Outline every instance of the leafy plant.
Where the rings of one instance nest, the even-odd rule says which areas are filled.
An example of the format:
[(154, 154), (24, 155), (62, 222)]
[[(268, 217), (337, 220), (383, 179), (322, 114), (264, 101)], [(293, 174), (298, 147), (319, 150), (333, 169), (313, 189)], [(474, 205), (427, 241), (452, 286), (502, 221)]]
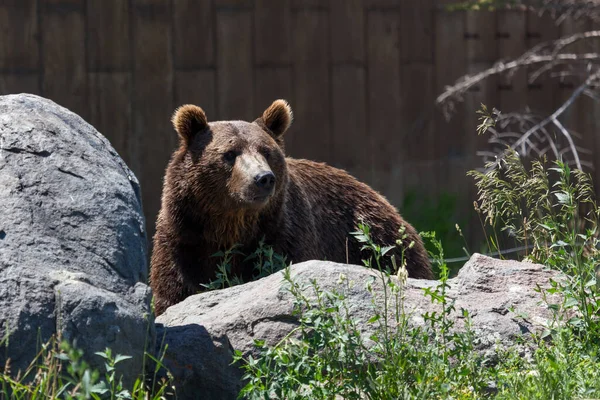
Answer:
[(245, 283), (241, 276), (233, 275), (231, 271), (234, 257), (239, 257), (246, 256), (243, 261), (245, 263), (253, 260), (254, 268), (254, 273), (251, 280), (254, 281), (284, 269), (287, 265), (285, 256), (275, 253), (272, 247), (266, 244), (264, 238), (259, 241), (257, 249), (254, 252), (247, 256), (239, 250), (240, 246), (238, 243), (225, 251), (220, 251), (211, 256), (223, 258), (217, 265), (216, 278), (207, 284), (202, 284), (203, 287), (209, 290), (221, 289)]
[[(426, 291), (426, 295), (443, 306), (439, 312), (423, 315), (428, 326), (414, 326), (409, 323), (410, 317), (404, 308), (404, 291), (407, 275), (404, 259), (396, 260), (389, 255), (394, 246), (382, 247), (372, 241), (368, 226), (361, 224), (355, 236), (369, 255), (363, 264), (378, 271), (377, 277), (368, 283), (367, 288), (372, 297), (373, 316), (366, 322), (375, 329), (367, 344), (358, 327), (359, 322), (352, 318), (346, 298), (351, 283), (341, 274), (338, 283), (341, 291), (324, 291), (315, 279), (306, 285), (293, 280), (289, 269), (284, 270), (284, 278), (295, 301), (294, 309), (299, 321), (299, 326), (273, 347), (260, 340), (255, 341), (259, 357), (245, 357), (238, 351), (235, 356), (235, 362), (241, 362), (247, 384), (239, 395), (250, 399), (281, 398), (291, 399), (300, 398), (322, 399), (343, 398), (349, 399), (448, 398), (454, 393), (460, 398), (476, 398), (483, 393), (489, 371), (481, 368), (481, 359), (473, 350), (474, 337), (468, 313), (463, 313), (466, 322), (463, 331), (454, 330), (453, 320), (450, 316), (454, 311), (451, 300), (446, 296), (448, 270), (442, 254), (437, 260), (443, 273), (439, 285)], [(383, 293), (383, 305), (379, 306), (375, 300), (375, 279), (379, 279)], [(404, 233), (401, 229), (397, 245), (401, 245)], [(434, 235), (426, 235), (430, 239), (435, 241)], [(397, 275), (390, 275), (397, 269)]]
[[(30, 400), (45, 399), (117, 399), (150, 399), (155, 400), (162, 399), (172, 383), (169, 379), (161, 381), (156, 387), (148, 387), (144, 385), (143, 376), (137, 379), (130, 390), (124, 388), (121, 377), (116, 371), (116, 365), (132, 357), (120, 355), (113, 356), (110, 349), (95, 354), (105, 359), (105, 373), (103, 378), (98, 370), (93, 370), (85, 360), (83, 352), (65, 341), (52, 337), (49, 341), (43, 344), (38, 354), (23, 373), (12, 374), (9, 359), (0, 375), (0, 397), (8, 399), (26, 399)], [(161, 362), (157, 359), (157, 365), (163, 366)]]

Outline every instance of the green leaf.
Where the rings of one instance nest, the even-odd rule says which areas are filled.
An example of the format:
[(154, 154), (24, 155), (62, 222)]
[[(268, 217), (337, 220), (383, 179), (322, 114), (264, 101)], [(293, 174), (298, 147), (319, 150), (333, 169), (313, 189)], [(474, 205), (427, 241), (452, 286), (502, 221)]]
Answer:
[(114, 362), (114, 364), (120, 363), (118, 362), (125, 360), (133, 358), (131, 357), (133, 356), (123, 355), (118, 354), (115, 359)]
[(570, 198), (571, 198), (569, 194), (562, 192), (557, 192), (553, 194), (557, 197), (557, 198), (560, 204), (570, 204)]
[(579, 303), (579, 302), (576, 298), (570, 297), (565, 301), (564, 307), (567, 308), (571, 308), (578, 305)]
[(381, 255), (383, 256), (391, 250), (395, 248), (395, 246), (387, 246), (382, 248), (381, 249)]
[(373, 323), (378, 321), (381, 317), (381, 315), (380, 314), (376, 314), (368, 320), (368, 323)]

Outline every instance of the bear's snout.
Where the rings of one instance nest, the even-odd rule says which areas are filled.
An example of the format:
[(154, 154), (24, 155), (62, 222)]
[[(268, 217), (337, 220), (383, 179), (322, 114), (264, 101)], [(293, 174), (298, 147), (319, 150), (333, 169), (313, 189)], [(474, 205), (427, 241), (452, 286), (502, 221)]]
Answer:
[(258, 174), (254, 177), (254, 181), (257, 187), (266, 195), (270, 194), (273, 190), (275, 183), (275, 175), (270, 171), (265, 171)]

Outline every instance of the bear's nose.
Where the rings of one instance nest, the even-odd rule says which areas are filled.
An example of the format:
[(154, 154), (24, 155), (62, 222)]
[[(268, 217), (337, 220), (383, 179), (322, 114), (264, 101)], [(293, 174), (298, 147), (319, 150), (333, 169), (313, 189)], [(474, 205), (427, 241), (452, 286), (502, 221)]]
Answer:
[(254, 180), (256, 185), (261, 189), (265, 191), (269, 191), (273, 189), (275, 182), (275, 178), (274, 174), (270, 171), (265, 171), (267, 172), (262, 172), (255, 176)]

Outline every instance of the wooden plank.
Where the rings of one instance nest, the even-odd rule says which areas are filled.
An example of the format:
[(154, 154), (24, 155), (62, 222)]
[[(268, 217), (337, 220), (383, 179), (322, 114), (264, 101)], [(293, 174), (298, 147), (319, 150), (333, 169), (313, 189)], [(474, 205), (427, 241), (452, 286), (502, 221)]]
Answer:
[(172, 23), (174, 32), (174, 42), (175, 64), (176, 68), (190, 69), (195, 68), (214, 67), (215, 63), (214, 34), (214, 8), (212, 2), (208, 1), (186, 0), (178, 0), (173, 2), (173, 19)]
[(39, 84), (39, 73), (24, 73), (18, 74), (4, 73), (0, 73), (0, 95), (26, 93), (37, 94), (41, 94), (41, 90)]
[[(527, 50), (526, 45), (526, 12), (519, 10), (501, 10), (497, 12), (497, 25), (498, 55), (501, 60), (514, 60), (523, 54)], [(499, 77), (498, 82), (498, 104), (497, 108), (502, 112), (506, 113), (520, 111), (524, 111), (527, 104), (527, 99), (524, 95), (527, 91), (527, 73), (524, 69), (511, 75)]]
[(314, 11), (320, 10), (325, 11), (329, 9), (330, 5), (330, 0), (292, 0), (292, 7), (294, 11), (297, 11), (304, 8), (304, 9), (308, 8)]
[[(467, 72), (466, 53), (466, 46), (456, 46), (456, 43), (464, 42), (465, 12), (452, 12), (438, 11), (435, 15), (436, 19), (435, 56), (436, 62), (435, 66), (436, 94), (442, 93), (446, 85), (453, 85), (459, 77), (463, 76)], [(464, 118), (465, 109), (464, 104), (459, 102), (456, 106), (456, 110), (448, 122), (440, 113), (436, 113), (436, 130), (438, 134), (438, 140), (435, 147), (428, 149), (429, 155), (423, 155), (427, 159), (440, 159), (460, 156), (465, 150), (461, 148), (464, 140), (465, 123)], [(476, 110), (468, 110), (473, 113)]]
[(174, 108), (172, 90), (171, 8), (165, 0), (133, 0), (133, 40), (134, 77), (132, 93), (133, 105), (132, 111), (133, 121), (133, 131), (128, 140), (128, 149), (131, 161), (130, 165), (140, 179), (144, 201), (144, 207), (149, 237), (153, 236), (155, 221), (160, 205), (160, 196), (162, 189), (162, 181), (167, 163), (177, 143), (176, 135), (172, 134), (170, 119)]
[(271, 0), (255, 0), (254, 24), (255, 65), (289, 65), (291, 61), (291, 56), (290, 52), (291, 46), (290, 28), (291, 24), (291, 7), (290, 0), (279, 0), (275, 2)]
[[(547, 115), (553, 111), (554, 99), (559, 86), (555, 80), (544, 77), (531, 83), (531, 75), (536, 68), (530, 68), (528, 71), (528, 89), (527, 96), (528, 106), (535, 112)], [(540, 43), (558, 39), (559, 31), (553, 19), (547, 14), (540, 16), (534, 12), (527, 12), (527, 47), (530, 48)]]
[[(581, 101), (577, 109), (579, 116), (575, 118), (581, 118), (581, 132), (583, 139), (580, 143), (586, 149), (593, 153), (590, 155), (583, 155), (587, 160), (591, 160), (593, 166), (589, 167), (584, 167), (585, 171), (592, 173), (596, 197), (600, 197), (600, 103), (586, 96)], [(585, 48), (586, 52), (600, 52), (600, 40), (591, 40)], [(598, 24), (589, 20), (585, 28), (589, 30), (597, 29)]]
[(467, 61), (478, 63), (485, 62), (492, 62), (497, 60), (496, 31), (496, 16), (495, 12), (489, 11), (468, 11), (466, 14), (466, 26), (464, 36), (465, 44), (467, 47)]
[(308, 9), (293, 13), (292, 26), (292, 36), (295, 40), (293, 53), (294, 57), (294, 99), (295, 121), (286, 143), (288, 154), (296, 157), (324, 161), (329, 160), (331, 142), (330, 113), (329, 39), (328, 12)]
[[(464, 99), (466, 113), (464, 118), (465, 122), (465, 127), (461, 142), (463, 151), (457, 154), (462, 158), (475, 160), (473, 167), (483, 167), (483, 160), (476, 156), (476, 152), (482, 150), (489, 150), (488, 135), (477, 135), (476, 128), (479, 123), (480, 115), (476, 112), (481, 109), (481, 104), (485, 104), (489, 109), (498, 108), (498, 80), (496, 76), (491, 76), (466, 93)], [(493, 63), (470, 63), (467, 68), (467, 73), (473, 75), (492, 67)]]
[[(586, 96), (580, 96), (561, 116), (560, 121), (571, 132), (576, 145), (581, 148), (578, 152), (584, 170), (591, 173), (594, 168), (596, 154), (592, 151), (596, 148), (596, 133), (599, 127), (597, 120), (600, 107), (591, 99)], [(558, 92), (555, 98), (554, 109), (561, 107), (571, 96), (576, 88), (584, 82), (581, 77), (568, 76), (560, 79)], [(593, 30), (595, 26), (586, 19), (567, 18), (560, 26), (561, 37), (569, 36), (573, 34)], [(563, 51), (578, 53), (597, 52), (599, 48), (598, 44), (590, 41), (580, 41), (566, 47)], [(573, 161), (574, 157), (570, 152), (565, 155), (568, 160)], [(561, 142), (565, 148), (567, 144), (565, 139), (561, 138)]]
[[(554, 109), (557, 109), (569, 99), (576, 87), (580, 85), (582, 81), (579, 77), (565, 76), (555, 80), (558, 84), (558, 90), (554, 98)], [(576, 33), (585, 32), (586, 28), (590, 28), (589, 23), (586, 19), (574, 19), (570, 17), (564, 20), (559, 27), (561, 37), (569, 36)], [(581, 125), (582, 120), (578, 114), (579, 109), (582, 101), (578, 101), (563, 113), (561, 120), (565, 126), (580, 132), (584, 129)], [(565, 47), (563, 51), (567, 52), (584, 53), (590, 50), (585, 44), (585, 41), (580, 41), (569, 46)]]
[(44, 96), (75, 112), (85, 119), (89, 119), (89, 102), (87, 96), (87, 80), (86, 73), (84, 0), (50, 0), (42, 3), (42, 29), (43, 63), (44, 67), (42, 88)]
[(38, 22), (37, 17), (38, 9), (36, 0), (3, 0), (0, 4), (0, 71), (13, 72), (25, 70), (21, 72), (33, 72), (38, 69), (40, 65), (39, 54), (39, 41)]
[[(214, 0), (215, 5), (218, 9), (222, 11), (227, 10), (248, 10), (252, 9), (254, 0)], [(199, 0), (194, 0), (197, 1)]]
[(403, 1), (400, 2), (400, 39), (401, 63), (433, 63), (434, 17), (433, 19), (434, 0), (421, 0), (417, 2)]
[(88, 65), (89, 71), (121, 70), (120, 71), (130, 70), (131, 66), (130, 29), (130, 1), (116, 0), (87, 0), (87, 43)]
[(216, 89), (216, 71), (213, 69), (201, 69), (203, 70), (185, 71), (175, 71), (175, 107), (185, 104), (194, 104), (200, 106), (205, 112), (209, 121), (215, 121), (217, 116)]
[(381, 192), (394, 202), (401, 200), (403, 195), (401, 177), (393, 172), (401, 170), (395, 161), (404, 157), (403, 145), (401, 141), (401, 134), (406, 125), (400, 113), (403, 106), (400, 77), (399, 24), (399, 15), (397, 11), (377, 11), (367, 12), (367, 30), (369, 34), (367, 41), (368, 73), (367, 77), (368, 87), (367, 103), (368, 111), (368, 126), (374, 165), (372, 167), (373, 174), (371, 183), (375, 189)]
[(430, 155), (428, 149), (436, 146), (437, 136), (434, 131), (433, 116), (433, 109), (435, 94), (435, 69), (433, 64), (429, 63), (411, 63), (400, 66), (401, 86), (401, 92), (406, 100), (402, 102), (401, 114), (406, 122), (401, 133), (405, 155), (402, 160), (404, 164), (412, 164), (422, 160), (424, 155)]
[(399, 9), (401, 4), (403, 0), (363, 0), (363, 3), (367, 10), (370, 11), (386, 9)]
[(362, 0), (331, 0), (330, 24), (331, 28), (332, 54), (332, 60), (333, 64), (350, 63), (363, 64), (365, 60), (364, 31), (364, 12), (362, 4)]
[[(289, 67), (263, 67), (255, 69), (255, 77), (256, 81), (255, 92), (255, 107), (254, 114), (256, 118), (261, 115), (271, 103), (277, 99), (283, 99), (289, 102), (295, 113), (295, 105), (293, 101), (292, 78), (292, 69)], [(286, 135), (286, 139), (291, 136)]]
[(88, 73), (89, 91), (90, 117), (89, 122), (110, 141), (117, 152), (127, 164), (131, 165), (131, 155), (128, 150), (129, 138), (132, 132), (132, 110), (131, 106), (132, 84), (132, 74), (127, 72), (107, 73), (93, 73)]
[(217, 76), (218, 82), (218, 118), (223, 119), (249, 120), (254, 117), (253, 112), (254, 108), (253, 95), (253, 81), (252, 72), (253, 68), (252, 55), (252, 14), (248, 12), (227, 12), (217, 11), (217, 52), (218, 72)]
[(368, 182), (372, 181), (371, 168), (373, 161), (373, 153), (365, 149), (369, 139), (367, 128), (366, 101), (366, 73), (364, 67), (349, 65), (334, 66), (332, 77), (332, 151), (329, 162), (334, 166), (344, 169), (361, 181)]

